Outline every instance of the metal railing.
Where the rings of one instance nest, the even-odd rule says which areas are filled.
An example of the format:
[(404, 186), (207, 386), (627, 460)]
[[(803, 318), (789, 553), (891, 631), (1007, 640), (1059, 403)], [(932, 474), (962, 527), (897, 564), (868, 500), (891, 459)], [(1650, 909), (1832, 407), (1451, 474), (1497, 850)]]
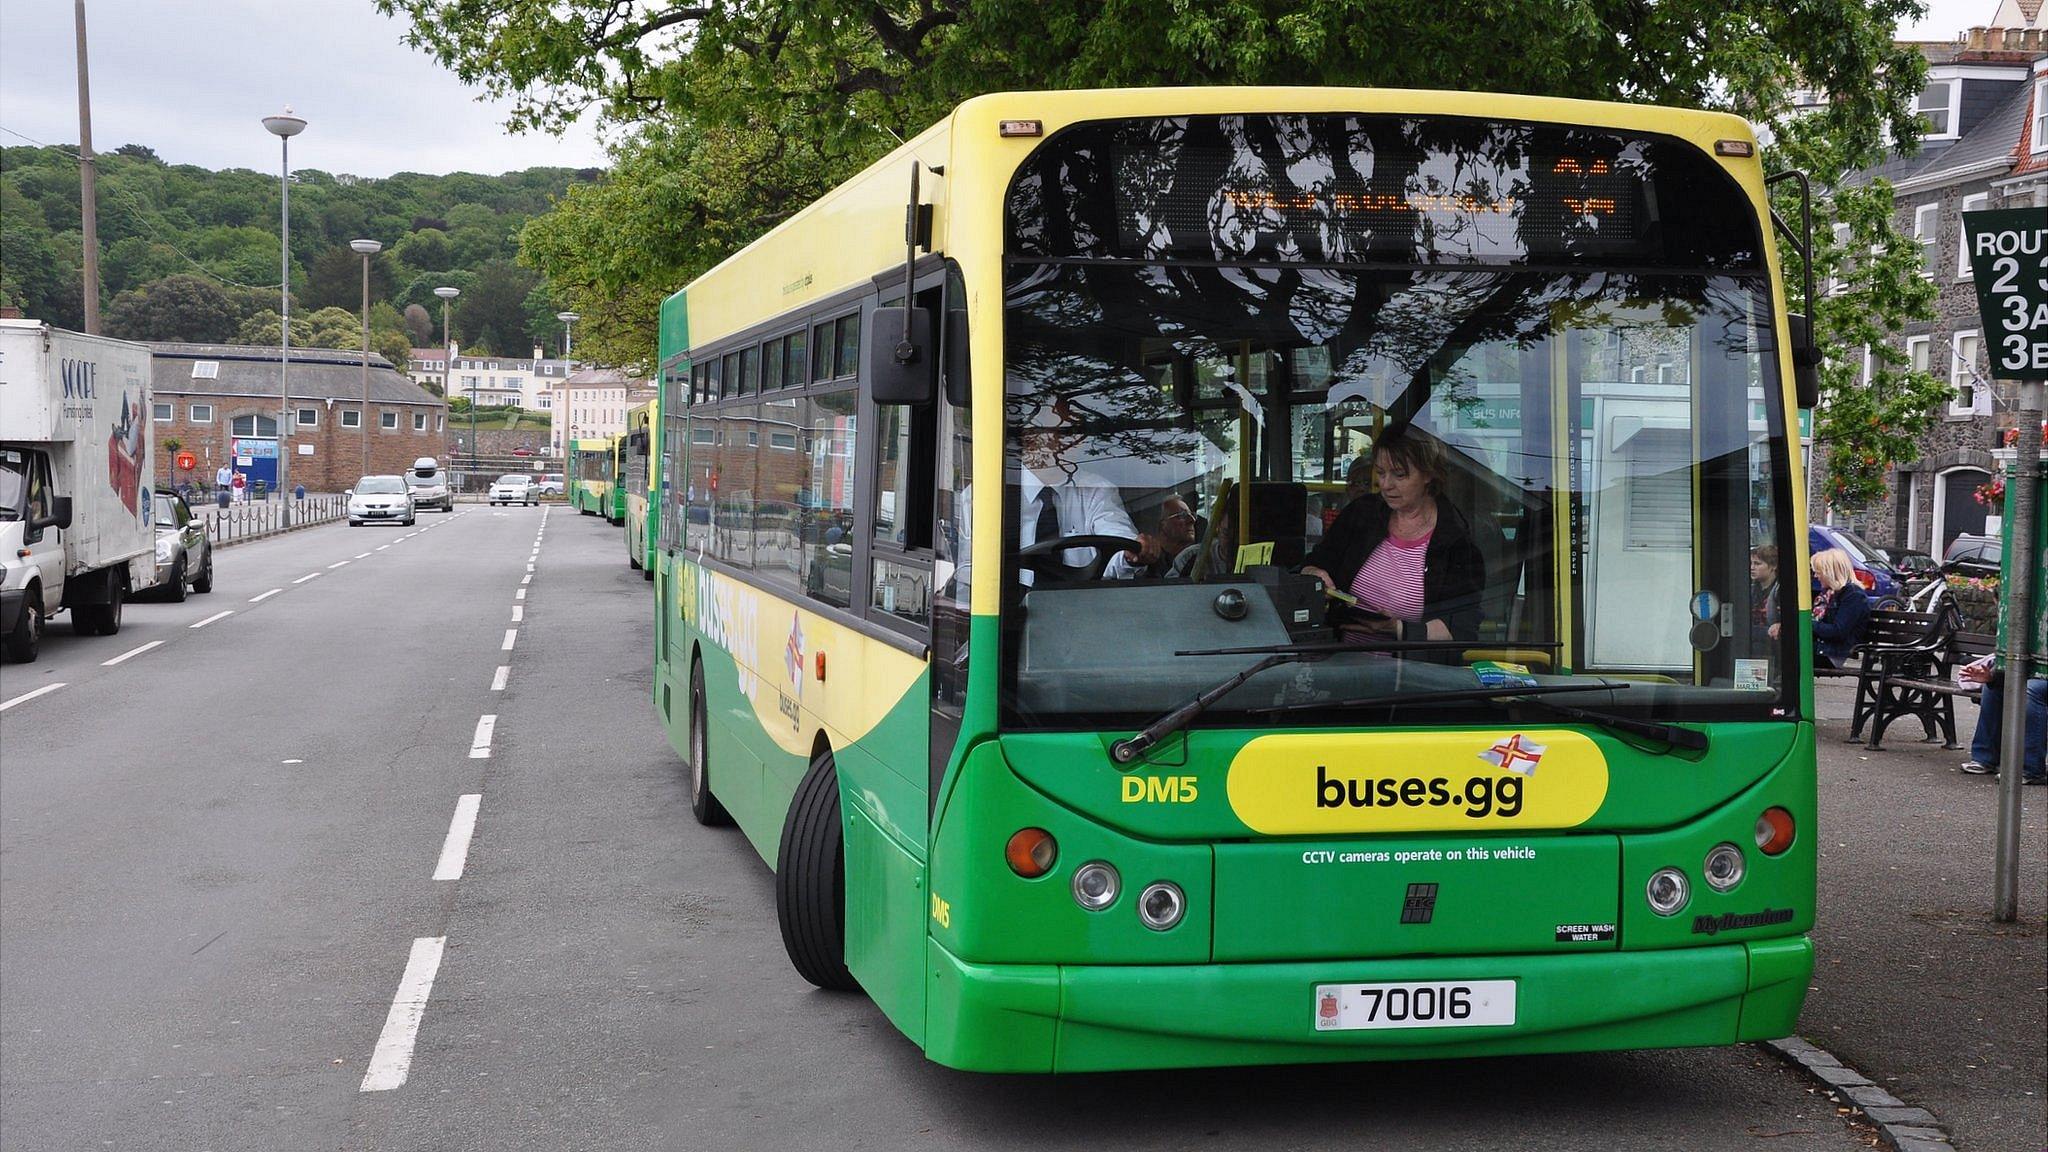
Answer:
[(237, 504), (222, 508), (194, 509), (205, 522), (209, 540), (217, 545), (247, 541), (342, 519), (346, 513), (346, 498), (339, 495), (319, 495), (289, 502), (289, 528), (286, 524), (286, 501), (276, 500)]

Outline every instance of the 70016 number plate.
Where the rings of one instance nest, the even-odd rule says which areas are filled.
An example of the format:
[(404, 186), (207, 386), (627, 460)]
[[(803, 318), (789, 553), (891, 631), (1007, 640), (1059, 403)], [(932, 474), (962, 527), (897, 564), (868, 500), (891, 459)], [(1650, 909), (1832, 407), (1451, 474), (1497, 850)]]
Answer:
[(1456, 981), (1318, 985), (1315, 994), (1314, 1026), (1317, 1031), (1498, 1026), (1514, 1025), (1516, 1018), (1516, 983), (1511, 980)]

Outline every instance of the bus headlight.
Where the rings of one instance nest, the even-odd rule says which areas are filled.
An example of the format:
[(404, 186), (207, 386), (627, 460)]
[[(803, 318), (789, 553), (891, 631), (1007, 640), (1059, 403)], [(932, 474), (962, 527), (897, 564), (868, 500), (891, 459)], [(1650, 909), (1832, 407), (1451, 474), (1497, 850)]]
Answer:
[(1689, 900), (1689, 884), (1683, 872), (1675, 868), (1664, 868), (1653, 874), (1646, 885), (1646, 897), (1653, 911), (1662, 916), (1671, 916), (1680, 911)]
[(1072, 890), (1075, 899), (1082, 907), (1091, 911), (1100, 911), (1113, 904), (1120, 893), (1120, 878), (1114, 866), (1102, 861), (1090, 861), (1077, 869), (1072, 880)]
[(1169, 930), (1181, 921), (1186, 909), (1184, 893), (1172, 882), (1159, 881), (1145, 887), (1137, 903), (1139, 916), (1147, 928), (1157, 931)]
[(1737, 845), (1725, 842), (1713, 848), (1706, 856), (1703, 867), (1703, 875), (1710, 887), (1717, 891), (1726, 892), (1738, 885), (1745, 875), (1746, 863), (1743, 853)]

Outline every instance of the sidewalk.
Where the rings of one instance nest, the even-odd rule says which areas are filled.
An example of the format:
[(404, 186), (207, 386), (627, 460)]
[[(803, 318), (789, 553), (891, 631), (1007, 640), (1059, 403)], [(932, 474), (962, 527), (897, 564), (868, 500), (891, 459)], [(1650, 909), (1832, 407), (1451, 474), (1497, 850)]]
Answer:
[(216, 502), (194, 503), (190, 505), (193, 512), (206, 526), (209, 537), (216, 546), (225, 546), (343, 519), (345, 514), (343, 498), (336, 494), (309, 494), (302, 500), (291, 501), (291, 529), (281, 527), (286, 501), (274, 498), (267, 501), (255, 500), (222, 508)]
[[(1891, 729), (1880, 752), (1845, 742), (1852, 699), (1851, 681), (1818, 686), (1820, 827), (1816, 971), (1799, 1032), (1910, 1104), (1930, 1109), (1949, 1127), (1959, 1148), (1984, 1152), (2048, 1148), (2048, 906), (2048, 788), (2022, 788), (2020, 920), (2006, 925), (1991, 920), (1997, 781), (1958, 772), (1967, 751), (1920, 743), (1919, 725), (1909, 722)], [(1974, 704), (1957, 701), (1958, 742), (1967, 745), (1978, 714)]]

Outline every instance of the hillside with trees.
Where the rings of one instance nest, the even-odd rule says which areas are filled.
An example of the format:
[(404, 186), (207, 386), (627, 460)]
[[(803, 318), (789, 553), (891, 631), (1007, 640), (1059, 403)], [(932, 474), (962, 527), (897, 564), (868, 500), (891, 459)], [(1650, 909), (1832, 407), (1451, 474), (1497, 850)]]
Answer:
[[(407, 349), (440, 341), (441, 306), (432, 289), (447, 284), (461, 289), (450, 323), (464, 349), (526, 356), (537, 343), (556, 355), (562, 336), (557, 304), (540, 274), (517, 263), (519, 232), (573, 186), (596, 180), (598, 170), (534, 168), (495, 176), (398, 174), (381, 180), (295, 169), (291, 197), (292, 340), (301, 347), (359, 346), (363, 261), (348, 243), (366, 237), (385, 244), (370, 266), (372, 348), (402, 365)], [(279, 339), (279, 179), (275, 173), (166, 164), (148, 147), (130, 144), (97, 157), (102, 329), (107, 335), (146, 340), (273, 343)], [(82, 327), (82, 250), (78, 163), (70, 147), (0, 148), (0, 303), (63, 327)]]

